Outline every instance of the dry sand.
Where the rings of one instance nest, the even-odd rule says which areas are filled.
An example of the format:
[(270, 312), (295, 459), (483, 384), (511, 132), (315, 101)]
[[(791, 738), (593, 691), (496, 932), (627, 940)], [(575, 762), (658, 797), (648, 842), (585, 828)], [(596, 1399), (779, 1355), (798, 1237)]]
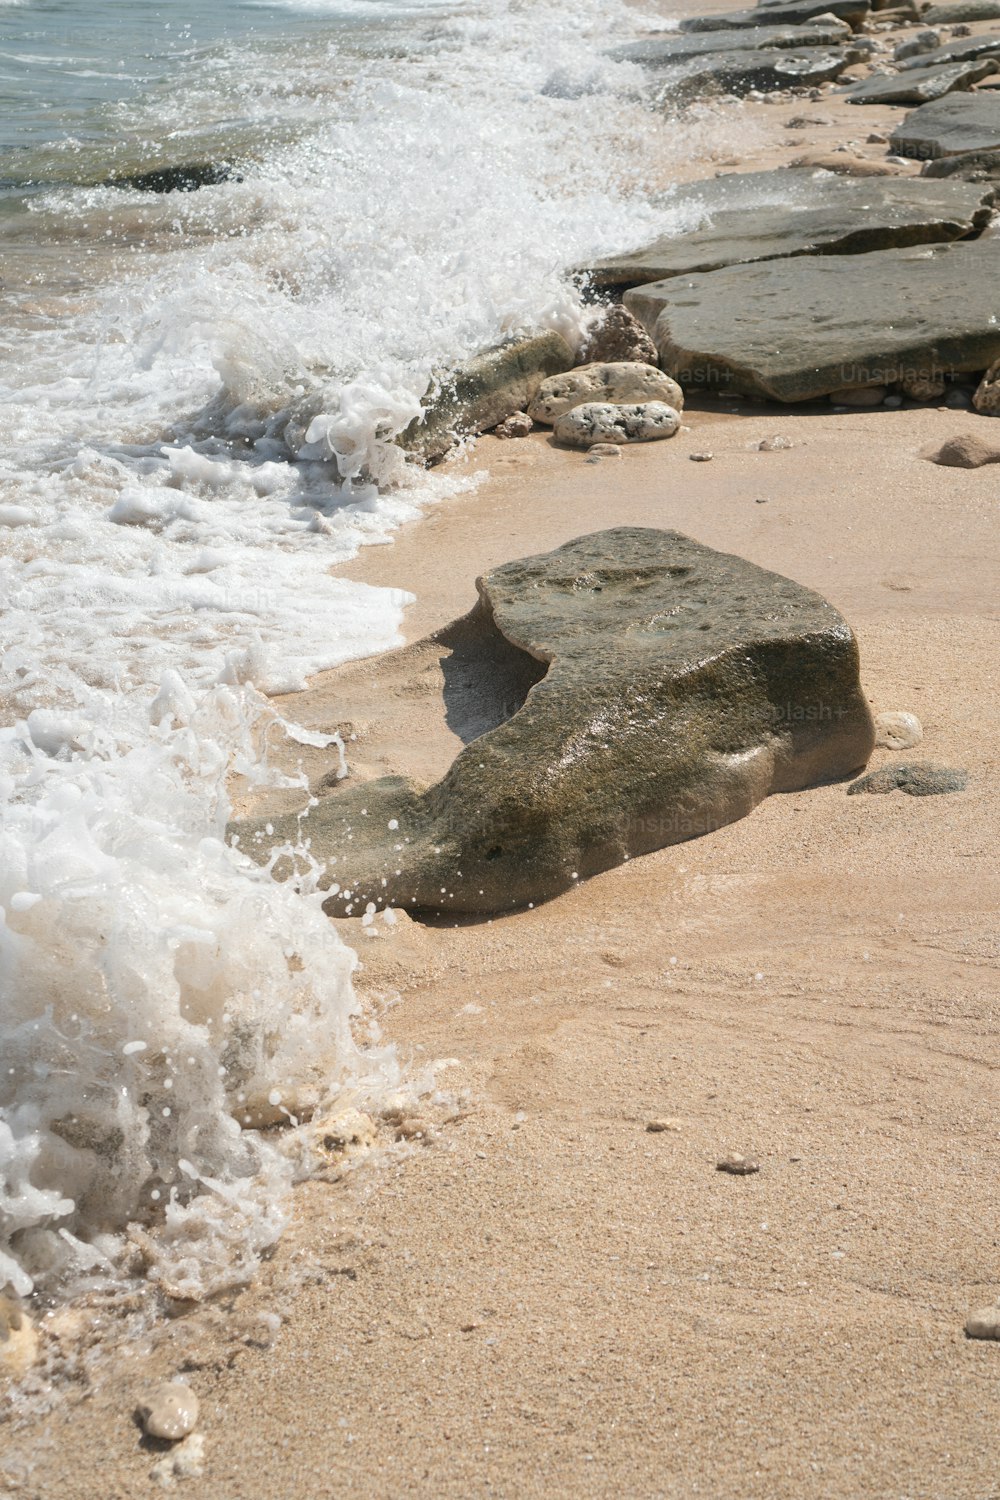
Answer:
[[(1000, 1296), (997, 938), (998, 745), (997, 472), (940, 469), (917, 456), (929, 442), (992, 424), (972, 414), (935, 409), (846, 413), (701, 401), (677, 438), (598, 463), (555, 449), (544, 433), (516, 443), (482, 439), (471, 463), (491, 478), (355, 561), (350, 576), (415, 591), (405, 628), (413, 641), (472, 605), (475, 576), (492, 565), (616, 523), (670, 526), (817, 588), (845, 614), (860, 638), (864, 686), (876, 710), (911, 709), (924, 723), (921, 756), (970, 771), (964, 795), (847, 797), (843, 784), (770, 799), (742, 822), (611, 871), (538, 910), (463, 928), (339, 924), (364, 961), (359, 986), (381, 1008), (387, 1033), (416, 1060), (453, 1058), (440, 1082), (469, 1099), (458, 1118), (333, 1182), (299, 1189), (294, 1224), (258, 1283), (228, 1311), (198, 1312), (119, 1352), (113, 1367), (50, 1415), (4, 1435), (12, 1495), (117, 1500), (159, 1491), (131, 1411), (149, 1375), (185, 1373), (200, 1397), (205, 1472), (183, 1491), (220, 1500), (420, 1497), (710, 1497), (714, 1500), (993, 1500), (999, 1493), (1000, 1346), (964, 1338), (967, 1312)], [(425, 652), (418, 687), (394, 659), (329, 674), (292, 704), (297, 719), (325, 727), (372, 703), (365, 756), (407, 770), (444, 764), (457, 747), (443, 723), (435, 658)], [(755, 1153), (762, 1170), (745, 1179), (718, 1173), (716, 1159), (730, 1150)], [(797, 101), (755, 111), (780, 156), (773, 120), (802, 112)], [(849, 123), (861, 138), (887, 111), (852, 111)], [(778, 432), (794, 441), (789, 451), (758, 452), (756, 442)], [(273, 1335), (258, 1316), (277, 1310), (284, 1323)], [(663, 1116), (676, 1127), (652, 1135), (646, 1122)]]

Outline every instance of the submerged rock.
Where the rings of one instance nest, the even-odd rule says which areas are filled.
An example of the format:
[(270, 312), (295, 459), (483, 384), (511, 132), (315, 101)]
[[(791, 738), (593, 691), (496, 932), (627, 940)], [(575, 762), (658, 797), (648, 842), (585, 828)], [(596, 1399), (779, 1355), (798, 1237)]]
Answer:
[(847, 789), (848, 796), (862, 793), (883, 794), (898, 790), (912, 796), (929, 796), (965, 791), (968, 780), (967, 771), (949, 768), (926, 762), (912, 762), (885, 766), (852, 783)]
[(493, 913), (545, 900), (626, 859), (705, 833), (747, 814), (763, 797), (845, 777), (865, 765), (874, 745), (873, 722), (859, 684), (857, 645), (843, 618), (820, 596), (787, 579), (670, 531), (623, 527), (576, 539), (552, 552), (505, 564), (478, 580), (479, 602), (470, 614), (437, 635), (463, 664), (449, 707), (459, 725), (461, 692), (475, 698), (478, 725), (482, 695), (521, 685), (515, 712), (468, 742), (440, 782), (425, 789), (402, 777), (339, 784), (300, 822), (296, 815), (272, 819), (273, 832), (255, 843), (264, 819), (232, 826), (262, 861), (277, 842), (308, 836), (316, 858), (336, 861), (325, 874), (331, 914), (362, 914), (368, 902), (441, 912)]
[(1000, 240), (986, 237), (979, 240), (879, 252), (861, 256), (806, 256), (731, 267), (708, 274), (673, 278), (627, 291), (624, 300), (657, 342), (661, 365), (688, 393), (697, 388), (731, 391), (790, 403), (826, 396), (846, 385), (894, 384), (906, 376), (937, 368), (958, 372), (980, 372), (1000, 357), (1000, 336), (995, 289), (1000, 281)]
[(196, 162), (161, 167), (140, 172), (110, 176), (102, 185), (142, 192), (165, 194), (180, 192), (190, 193), (207, 186), (242, 180), (235, 172), (230, 163)]
[(1000, 70), (1000, 59), (988, 56), (943, 65), (911, 69), (892, 76), (875, 76), (853, 86), (845, 94), (846, 101), (854, 105), (921, 104), (938, 99), (957, 90), (968, 90), (975, 83)]
[(396, 440), (402, 447), (428, 461), (440, 459), (460, 438), (489, 430), (527, 407), (544, 378), (572, 368), (576, 361), (568, 343), (559, 335), (552, 332), (533, 337), (510, 341), (480, 355), (443, 376), (439, 392), (428, 401), (422, 414)]
[(633, 362), (657, 365), (658, 361), (655, 346), (642, 326), (620, 303), (613, 303), (605, 309), (589, 330), (580, 351), (580, 363), (600, 363)]
[(599, 261), (588, 273), (598, 286), (630, 287), (675, 276), (745, 263), (820, 253), (854, 254), (894, 247), (962, 238), (990, 221), (990, 194), (978, 185), (963, 182), (932, 183), (917, 177), (865, 181), (850, 177), (816, 175), (813, 169), (785, 168), (772, 171), (732, 174), (679, 187), (668, 201), (687, 221), (698, 220), (698, 227), (663, 236), (646, 247)]
[(657, 368), (647, 363), (630, 361), (587, 364), (543, 381), (529, 409), (529, 414), (533, 420), (552, 425), (567, 412), (586, 403), (630, 404), (655, 401), (663, 402), (679, 411), (683, 405), (683, 394), (677, 383)]
[(890, 136), (890, 147), (899, 155), (920, 160), (927, 160), (979, 151), (1000, 149), (1000, 95), (993, 92), (959, 92), (926, 104), (908, 114)]
[(553, 428), (555, 440), (569, 446), (588, 449), (605, 444), (627, 444), (654, 441), (672, 437), (680, 428), (680, 415), (673, 407), (661, 401), (648, 401), (634, 404), (614, 404), (607, 402), (592, 402), (575, 406), (557, 419)]

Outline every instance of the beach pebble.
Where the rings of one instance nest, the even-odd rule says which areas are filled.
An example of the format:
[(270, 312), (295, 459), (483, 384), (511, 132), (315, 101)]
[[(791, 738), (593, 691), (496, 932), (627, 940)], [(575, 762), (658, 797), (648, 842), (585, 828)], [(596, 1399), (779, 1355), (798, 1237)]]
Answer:
[(551, 425), (571, 410), (586, 404), (609, 403), (617, 405), (662, 402), (679, 412), (683, 405), (683, 394), (680, 387), (667, 375), (648, 363), (629, 362), (592, 363), (544, 380), (529, 407), (531, 419)]
[(658, 366), (658, 355), (655, 345), (641, 324), (621, 303), (608, 306), (588, 331), (580, 351), (581, 363), (639, 362)]
[(528, 436), (535, 426), (531, 418), (526, 412), (516, 412), (509, 416), (494, 429), (494, 435), (503, 440), (522, 438)]
[(711, 462), (714, 456), (711, 452), (693, 452), (689, 455), (689, 459), (694, 462)]
[(911, 713), (903, 711), (891, 711), (878, 715), (875, 720), (876, 742), (877, 747), (898, 750), (909, 748), (919, 743), (923, 737), (923, 731), (919, 720)]
[(732, 1175), (750, 1175), (760, 1171), (760, 1163), (753, 1157), (740, 1154), (731, 1154), (720, 1158), (716, 1164), (716, 1170)]
[(161, 1383), (150, 1391), (148, 1395), (139, 1405), (139, 1412), (145, 1434), (155, 1438), (173, 1442), (185, 1438), (194, 1430), (199, 1414), (199, 1402), (195, 1393), (185, 1382), (175, 1380)]
[(774, 435), (763, 439), (757, 444), (758, 451), (766, 452), (771, 451), (788, 450), (794, 446), (791, 439), (782, 435)]
[(903, 397), (897, 393), (893, 393), (885, 397), (882, 404), (886, 409), (895, 410), (901, 408), (903, 404)]
[(936, 449), (924, 455), (933, 462), (945, 466), (972, 469), (989, 464), (1000, 463), (1000, 442), (991, 443), (973, 434), (961, 434), (948, 439)]
[(916, 374), (904, 377), (900, 381), (900, 388), (904, 396), (912, 400), (924, 402), (940, 400), (945, 391), (945, 382), (942, 376), (931, 374)]
[(982, 1308), (972, 1313), (968, 1318), (965, 1324), (965, 1332), (968, 1338), (1000, 1341), (1000, 1304), (995, 1306)]
[(556, 440), (571, 446), (590, 449), (601, 443), (636, 443), (669, 438), (676, 433), (680, 425), (680, 416), (675, 408), (660, 401), (648, 401), (636, 404), (590, 403), (578, 406), (567, 412), (556, 421), (554, 431)]
[(660, 1117), (649, 1120), (646, 1125), (646, 1131), (650, 1133), (677, 1132), (682, 1129), (682, 1122), (674, 1117)]
[(829, 399), (832, 404), (864, 409), (873, 408), (882, 404), (888, 392), (885, 386), (870, 386), (872, 387), (849, 388), (836, 391), (830, 394)]
[(976, 411), (983, 415), (1000, 416), (1000, 361), (996, 361), (985, 373), (972, 399), (972, 403)]
[(586, 458), (587, 463), (598, 463), (607, 458), (621, 458), (621, 448), (614, 443), (597, 443), (589, 449)]
[(0, 1375), (8, 1380), (20, 1380), (37, 1360), (39, 1349), (38, 1335), (32, 1320), (24, 1309), (20, 1297), (9, 1283), (0, 1294)]

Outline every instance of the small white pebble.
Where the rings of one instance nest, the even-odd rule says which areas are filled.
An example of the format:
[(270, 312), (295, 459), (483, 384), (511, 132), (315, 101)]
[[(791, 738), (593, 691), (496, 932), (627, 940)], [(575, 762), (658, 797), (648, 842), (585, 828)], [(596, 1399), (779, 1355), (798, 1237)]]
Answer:
[(162, 1383), (153, 1389), (139, 1407), (144, 1430), (150, 1436), (167, 1441), (179, 1441), (193, 1431), (199, 1415), (199, 1402), (195, 1392), (183, 1381), (169, 1381)]

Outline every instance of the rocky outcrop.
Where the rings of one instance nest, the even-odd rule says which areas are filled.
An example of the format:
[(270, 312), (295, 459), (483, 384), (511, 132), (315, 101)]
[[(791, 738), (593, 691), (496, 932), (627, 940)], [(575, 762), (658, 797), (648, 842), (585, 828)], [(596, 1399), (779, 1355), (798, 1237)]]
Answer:
[(594, 402), (624, 404), (658, 401), (680, 410), (683, 405), (683, 395), (679, 385), (655, 366), (640, 362), (588, 363), (564, 374), (551, 377), (543, 381), (529, 409), (532, 420), (552, 425), (561, 417), (575, 407)]
[(852, 33), (847, 23), (831, 18), (803, 25), (759, 26), (723, 31), (673, 32), (622, 45), (612, 50), (609, 55), (616, 60), (633, 62), (651, 68), (672, 67), (683, 61), (717, 52), (790, 48), (795, 49), (836, 46)]
[(990, 92), (952, 94), (920, 107), (909, 114), (891, 134), (889, 145), (896, 154), (921, 160), (927, 160), (979, 151), (1000, 149), (1000, 95)]
[(579, 538), (552, 552), (499, 566), (478, 581), (479, 602), (470, 614), (440, 634), (462, 658), (467, 677), (480, 669), (492, 684), (500, 657), (522, 662), (520, 705), (510, 717), (466, 744), (440, 783), (425, 789), (397, 776), (357, 785), (341, 781), (304, 817), (273, 818), (273, 831), (256, 843), (264, 821), (233, 827), (262, 861), (276, 842), (308, 836), (315, 857), (337, 860), (326, 875), (329, 912), (361, 915), (369, 902), (443, 913), (494, 913), (545, 900), (627, 859), (710, 831), (745, 815), (765, 796), (846, 777), (864, 766), (873, 748), (873, 722), (859, 683), (857, 646), (848, 625), (824, 599), (790, 580), (673, 532), (624, 527)]
[(460, 437), (487, 431), (527, 407), (544, 378), (572, 368), (576, 360), (567, 342), (555, 332), (511, 341), (480, 355), (442, 376), (438, 390), (426, 403), (423, 413), (396, 440), (402, 447), (429, 462), (441, 458)]
[(589, 449), (599, 445), (617, 445), (649, 442), (672, 437), (680, 428), (680, 416), (677, 410), (660, 400), (633, 404), (591, 403), (575, 406), (557, 419), (554, 425), (554, 436), (557, 442), (576, 448)]
[(856, 105), (921, 104), (941, 98), (954, 91), (967, 90), (974, 84), (1000, 70), (1000, 59), (987, 56), (938, 66), (917, 67), (892, 75), (876, 75), (853, 86), (844, 93), (848, 103)]
[(885, 385), (928, 372), (979, 373), (1000, 357), (1000, 336), (995, 289), (1000, 282), (1000, 239), (983, 238), (975, 241), (885, 251), (863, 256), (801, 256), (662, 281), (626, 292), (626, 304), (652, 334), (663, 366), (689, 394), (695, 389), (724, 390), (786, 402), (806, 401), (842, 388)]
[[(680, 21), (679, 28), (682, 32), (698, 32), (755, 27), (763, 25), (798, 25), (812, 23), (819, 17), (832, 16), (847, 23), (854, 30), (867, 19), (871, 8), (869, 0), (779, 0), (779, 3), (731, 12), (685, 18)], [(992, 0), (981, 0), (982, 4)]]
[(990, 219), (989, 195), (968, 182), (935, 185), (916, 177), (869, 181), (848, 177), (818, 176), (810, 169), (787, 168), (767, 172), (727, 175), (677, 188), (668, 203), (683, 221), (701, 220), (699, 227), (666, 235), (641, 249), (599, 261), (587, 273), (597, 286), (624, 287), (748, 262), (822, 253), (844, 254), (960, 238), (985, 225)]

